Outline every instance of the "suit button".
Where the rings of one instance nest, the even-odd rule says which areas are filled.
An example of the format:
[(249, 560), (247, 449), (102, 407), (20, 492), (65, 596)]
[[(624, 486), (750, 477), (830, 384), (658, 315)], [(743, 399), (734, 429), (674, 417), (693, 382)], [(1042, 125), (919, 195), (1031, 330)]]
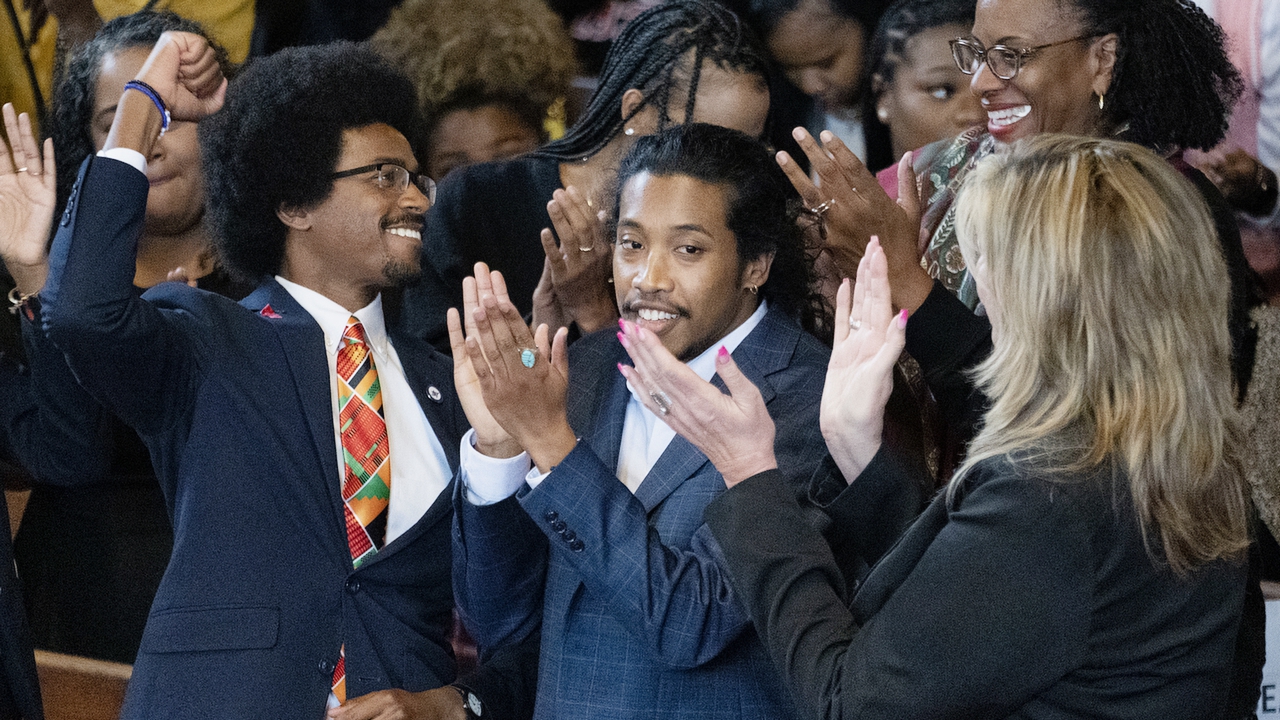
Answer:
[(335, 667), (333, 662), (327, 659), (319, 661), (318, 669), (321, 674), (327, 676), (332, 676)]
[(585, 546), (583, 542), (579, 539), (573, 539), (569, 544), (569, 549), (574, 552), (581, 552)]
[(346, 580), (345, 587), (350, 594), (355, 594), (359, 592), (361, 588), (360, 580), (353, 578)]
[(559, 516), (557, 512), (553, 510), (549, 510), (544, 514), (545, 519), (549, 522), (553, 522), (557, 520)]
[(565, 522), (561, 520), (556, 520), (551, 523), (551, 527), (553, 531), (558, 532), (562, 532), (567, 526)]
[(561, 533), (561, 535), (564, 541), (571, 543), (576, 540), (577, 537), (575, 532), (572, 530), (566, 530), (565, 532)]

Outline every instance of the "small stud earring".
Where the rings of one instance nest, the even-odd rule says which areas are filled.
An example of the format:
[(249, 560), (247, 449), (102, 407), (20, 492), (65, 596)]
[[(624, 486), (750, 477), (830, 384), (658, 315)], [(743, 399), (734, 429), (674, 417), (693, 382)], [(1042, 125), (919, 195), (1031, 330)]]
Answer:
[(887, 123), (888, 118), (889, 114), (885, 108), (878, 108), (877, 111), (877, 116), (879, 120), (883, 123)]
[(627, 127), (624, 131), (624, 134), (628, 136), (633, 136), (635, 133), (635, 129), (631, 127)]
[(752, 295), (756, 295), (758, 292), (758, 286), (753, 284), (747, 287), (748, 290)]

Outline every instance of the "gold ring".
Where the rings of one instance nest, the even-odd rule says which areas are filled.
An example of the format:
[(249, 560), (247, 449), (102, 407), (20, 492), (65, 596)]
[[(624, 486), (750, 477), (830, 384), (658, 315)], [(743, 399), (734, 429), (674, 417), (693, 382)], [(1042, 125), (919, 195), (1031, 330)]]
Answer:
[(17, 168), (16, 172), (20, 173), (24, 173), (27, 172), (28, 168), (24, 166), (24, 167)]

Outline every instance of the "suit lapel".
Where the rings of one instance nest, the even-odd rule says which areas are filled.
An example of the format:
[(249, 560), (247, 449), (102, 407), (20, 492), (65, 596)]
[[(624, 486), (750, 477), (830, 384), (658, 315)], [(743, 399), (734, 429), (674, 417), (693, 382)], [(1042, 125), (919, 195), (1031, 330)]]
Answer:
[(265, 282), (240, 303), (261, 316), (276, 329), (300, 399), (308, 429), (324, 475), (322, 483), (328, 498), (334, 536), (342, 538), (345, 551), (345, 523), (343, 518), (333, 421), (332, 396), (323, 332), (311, 316), (273, 279)]
[(605, 466), (616, 471), (626, 407), (630, 397), (625, 380), (616, 369), (616, 363), (632, 364), (620, 343), (611, 337), (581, 356), (574, 356), (570, 369), (567, 414), (571, 426), (590, 446)]
[[(733, 358), (743, 373), (760, 391), (767, 406), (776, 395), (776, 390), (767, 377), (787, 367), (800, 331), (794, 324), (778, 311), (770, 310), (755, 329), (742, 341), (733, 353)], [(705, 455), (680, 435), (676, 435), (636, 491), (636, 495), (649, 513), (677, 488), (700, 470), (708, 461)], [(723, 382), (717, 374), (711, 381), (722, 392), (728, 392)], [(615, 455), (620, 440), (614, 440)]]
[(389, 335), (405, 373), (406, 378), (420, 406), (442, 446), (448, 460), (450, 475), (458, 466), (461, 435), (456, 410), (459, 406), (455, 391), (452, 374), (452, 368), (434, 360), (435, 356), (428, 345), (409, 336), (389, 328)]

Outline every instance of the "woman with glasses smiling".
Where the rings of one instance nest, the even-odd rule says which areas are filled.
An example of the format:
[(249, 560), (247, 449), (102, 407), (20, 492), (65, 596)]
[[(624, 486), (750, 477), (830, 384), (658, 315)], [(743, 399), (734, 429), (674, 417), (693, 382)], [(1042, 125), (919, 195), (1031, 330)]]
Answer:
[[(1246, 313), (1255, 296), (1232, 211), (1209, 180), (1182, 160), (1182, 150), (1211, 148), (1223, 138), (1241, 82), (1226, 53), (1222, 30), (1189, 0), (978, 0), (972, 32), (953, 43), (953, 54), (986, 112), (986, 125), (910, 154), (883, 175), (882, 184), (898, 195), (897, 204), (836, 137), (824, 136), (822, 145), (799, 129), (795, 133), (822, 182), (815, 184), (783, 153), (778, 160), (810, 207), (825, 213), (828, 247), (841, 274), (852, 277), (872, 233), (883, 240), (895, 305), (912, 313), (905, 349), (920, 365), (945, 419), (962, 437), (972, 433), (983, 410), (966, 372), (991, 353), (990, 326), (956, 236), (956, 197), (981, 159), (1003, 146), (1046, 132), (1127, 140), (1153, 149), (1192, 182), (1209, 206), (1232, 289), (1223, 323), (1230, 331), (1233, 376), (1242, 396), (1251, 375), (1256, 334)], [(1262, 658), (1262, 601), (1255, 573), (1251, 576), (1227, 717), (1248, 716), (1257, 700)]]

